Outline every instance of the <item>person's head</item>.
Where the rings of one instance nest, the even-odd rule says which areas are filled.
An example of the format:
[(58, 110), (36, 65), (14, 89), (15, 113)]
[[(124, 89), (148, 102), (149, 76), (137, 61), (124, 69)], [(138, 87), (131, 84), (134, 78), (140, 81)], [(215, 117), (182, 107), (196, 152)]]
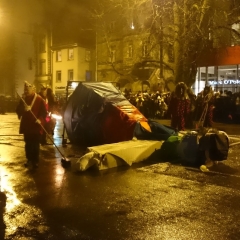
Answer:
[(26, 81), (25, 80), (24, 87), (24, 95), (26, 96), (30, 96), (34, 94), (36, 89), (35, 90), (35, 86), (31, 84)]
[(187, 87), (185, 83), (184, 82), (180, 82), (176, 85), (175, 92), (176, 96), (179, 97), (183, 97), (186, 93)]
[(216, 92), (214, 93), (216, 94), (214, 94), (216, 98), (219, 98), (220, 96), (220, 92), (218, 91)]
[(46, 97), (47, 95), (47, 87), (46, 87), (42, 85), (40, 91), (40, 93), (42, 97)]
[(48, 87), (46, 91), (47, 95), (48, 96), (52, 96), (53, 94), (53, 93), (52, 89)]
[(206, 95), (210, 93), (212, 91), (211, 86), (205, 86), (204, 89), (204, 95)]

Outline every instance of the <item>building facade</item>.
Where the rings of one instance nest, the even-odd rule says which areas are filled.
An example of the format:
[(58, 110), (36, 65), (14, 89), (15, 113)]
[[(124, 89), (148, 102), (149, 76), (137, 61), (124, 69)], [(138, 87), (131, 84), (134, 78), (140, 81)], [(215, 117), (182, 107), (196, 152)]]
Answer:
[(95, 81), (95, 62), (93, 57), (94, 51), (88, 48), (82, 47), (75, 43), (76, 44), (61, 45), (52, 47), (52, 61), (53, 65), (52, 76), (52, 86), (53, 92), (57, 95), (61, 96), (66, 94), (66, 87), (68, 86), (68, 82), (74, 82), (69, 86), (72, 91), (78, 82), (85, 81)]
[[(151, 5), (147, 2), (140, 6), (138, 10), (143, 11), (145, 14), (139, 14), (130, 10), (126, 15), (130, 17), (122, 19), (122, 16), (116, 19), (116, 16), (120, 14), (114, 11), (109, 14), (99, 21), (100, 27), (97, 27), (97, 77), (98, 81), (103, 81), (118, 82), (121, 89), (122, 88), (131, 88), (132, 91), (141, 91), (143, 87), (142, 83), (148, 81), (156, 70), (156, 66), (159, 68), (160, 57), (162, 61), (169, 62), (169, 56), (166, 51), (166, 47), (160, 46), (158, 39), (149, 38), (149, 33), (150, 25), (145, 15), (151, 15)], [(151, 84), (157, 89), (161, 78), (154, 78), (151, 79)], [(167, 70), (165, 70), (166, 77), (168, 74)], [(144, 63), (141, 67), (139, 63)], [(134, 70), (135, 64), (138, 64)]]
[(35, 84), (37, 88), (38, 91), (42, 85), (47, 85), (51, 87), (52, 87), (52, 73), (53, 69), (52, 52), (51, 48), (52, 46), (52, 37), (51, 30), (39, 25), (39, 26), (36, 27), (35, 32), (34, 38), (35, 42), (35, 54), (36, 52), (35, 59), (35, 64), (36, 68), (35, 75)]
[[(35, 35), (35, 43), (36, 57), (35, 61), (36, 69), (35, 82), (38, 92), (41, 86), (47, 86), (51, 88), (56, 95), (61, 96), (66, 95), (66, 89), (68, 85), (68, 81), (73, 81), (77, 82), (84, 81), (95, 81), (95, 59), (94, 50), (87, 47), (82, 46), (77, 43), (61, 44), (62, 45), (56, 44), (55, 45), (52, 37), (52, 33), (50, 29), (39, 27), (37, 32)], [(72, 88), (72, 90), (75, 86), (75, 83)]]
[(240, 92), (240, 46), (236, 45), (237, 46), (233, 46), (222, 48), (216, 48), (213, 52), (205, 53), (202, 58), (199, 62), (198, 72), (196, 77), (196, 81), (193, 87), (196, 93), (197, 92), (201, 91), (205, 85), (210, 85), (214, 91), (230, 91), (233, 93)]
[[(205, 85), (210, 85), (216, 90), (228, 88), (234, 91), (238, 91), (239, 75), (239, 57), (238, 47), (240, 44), (240, 35), (235, 34), (235, 38), (231, 37), (233, 32), (239, 32), (239, 11), (235, 12), (234, 8), (238, 9), (235, 1), (220, 0), (216, 1), (209, 1), (212, 9), (216, 9), (219, 14), (214, 15), (214, 20), (206, 14), (206, 18), (212, 19), (211, 28), (207, 24), (200, 30), (204, 32), (201, 37), (205, 39), (202, 43), (204, 46), (198, 47), (198, 41), (195, 41), (195, 48), (186, 52), (182, 51), (184, 41), (179, 46), (177, 43), (183, 32), (175, 36), (179, 26), (183, 25), (186, 37), (190, 31), (190, 25), (186, 28), (184, 24), (187, 19), (175, 19), (178, 14), (174, 7), (167, 9), (167, 5), (155, 0), (156, 5), (147, 2), (125, 16), (127, 20), (122, 20), (121, 17), (116, 18), (117, 13), (111, 13), (103, 20), (105, 29), (98, 29), (97, 53), (98, 59), (98, 81), (118, 81), (123, 88), (130, 88), (134, 91), (141, 91), (143, 82), (149, 82), (151, 90), (155, 90), (166, 91), (166, 84), (171, 91), (175, 87), (169, 88), (171, 80), (179, 69), (182, 56), (190, 54), (200, 48), (198, 55), (194, 58), (189, 60), (189, 62), (193, 61), (195, 66), (191, 67), (191, 65), (186, 66), (189, 72), (193, 69), (197, 69), (195, 82), (192, 88), (196, 94), (203, 89)], [(192, 37), (194, 40), (196, 29), (192, 23), (192, 34), (185, 38), (185, 41)], [(189, 6), (185, 5), (184, 11), (191, 13), (190, 9), (186, 10)], [(227, 19), (225, 12), (232, 15)], [(153, 17), (156, 17), (157, 21), (153, 24)], [(187, 42), (191, 48), (192, 41)], [(150, 8), (155, 8), (152, 13)], [(209, 13), (211, 17), (214, 14)], [(180, 56), (176, 55), (180, 52)]]

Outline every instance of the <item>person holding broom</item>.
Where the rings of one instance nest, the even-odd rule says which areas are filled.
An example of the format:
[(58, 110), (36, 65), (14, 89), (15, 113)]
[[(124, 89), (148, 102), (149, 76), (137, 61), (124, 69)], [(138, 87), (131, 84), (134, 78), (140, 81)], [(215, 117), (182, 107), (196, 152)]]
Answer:
[(203, 90), (199, 93), (197, 98), (196, 101), (198, 103), (197, 106), (197, 111), (202, 114), (201, 115), (198, 125), (198, 127), (212, 128), (213, 124), (213, 110), (215, 107), (215, 100), (214, 93), (211, 87), (212, 86), (205, 86)]
[(24, 93), (20, 100), (20, 101), (16, 109), (16, 112), (20, 121), (20, 125), (19, 134), (23, 134), (25, 143), (25, 152), (27, 160), (25, 164), (26, 167), (32, 165), (33, 168), (37, 168), (39, 160), (40, 144), (41, 136), (43, 132), (42, 125), (43, 124), (47, 114), (46, 106), (44, 101), (36, 92), (35, 86), (25, 81), (24, 88)]

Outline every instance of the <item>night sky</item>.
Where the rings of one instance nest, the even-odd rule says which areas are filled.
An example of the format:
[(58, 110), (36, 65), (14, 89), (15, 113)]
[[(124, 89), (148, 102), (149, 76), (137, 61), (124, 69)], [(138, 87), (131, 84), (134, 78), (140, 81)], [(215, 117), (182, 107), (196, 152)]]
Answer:
[[(46, 26), (52, 26), (53, 32), (55, 37), (55, 41), (61, 43), (65, 43), (68, 41), (78, 41), (83, 35), (86, 39), (86, 35), (93, 36), (93, 32), (88, 30), (94, 28), (92, 24), (93, 20), (91, 12), (90, 12), (94, 6), (94, 0), (24, 0), (1, 0), (0, 5), (0, 26), (2, 29), (15, 31), (26, 32), (32, 28), (34, 24), (43, 24)], [(86, 30), (87, 34), (83, 32)]]

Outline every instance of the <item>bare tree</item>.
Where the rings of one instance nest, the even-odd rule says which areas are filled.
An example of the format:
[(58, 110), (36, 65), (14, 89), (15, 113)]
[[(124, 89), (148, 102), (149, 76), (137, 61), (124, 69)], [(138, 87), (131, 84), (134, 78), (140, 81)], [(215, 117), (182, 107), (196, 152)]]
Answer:
[[(97, 24), (99, 52), (101, 49), (101, 56), (99, 56), (100, 65), (107, 62), (116, 73), (125, 75), (130, 73), (124, 61), (124, 43), (131, 40), (135, 42), (134, 51), (134, 55), (131, 62), (135, 69), (131, 72), (136, 72), (146, 64), (150, 62), (155, 64), (160, 69), (159, 74), (159, 78), (170, 79), (174, 83), (182, 81), (189, 86), (194, 83), (199, 59), (205, 51), (211, 51), (214, 47), (230, 46), (233, 40), (239, 39), (239, 32), (233, 29), (232, 26), (239, 18), (239, 5), (236, 1), (222, 0), (116, 0), (106, 1), (102, 0), (95, 3), (92, 12)], [(115, 45), (117, 57), (113, 59), (113, 46)], [(143, 44), (147, 42), (147, 52), (143, 52)]]

